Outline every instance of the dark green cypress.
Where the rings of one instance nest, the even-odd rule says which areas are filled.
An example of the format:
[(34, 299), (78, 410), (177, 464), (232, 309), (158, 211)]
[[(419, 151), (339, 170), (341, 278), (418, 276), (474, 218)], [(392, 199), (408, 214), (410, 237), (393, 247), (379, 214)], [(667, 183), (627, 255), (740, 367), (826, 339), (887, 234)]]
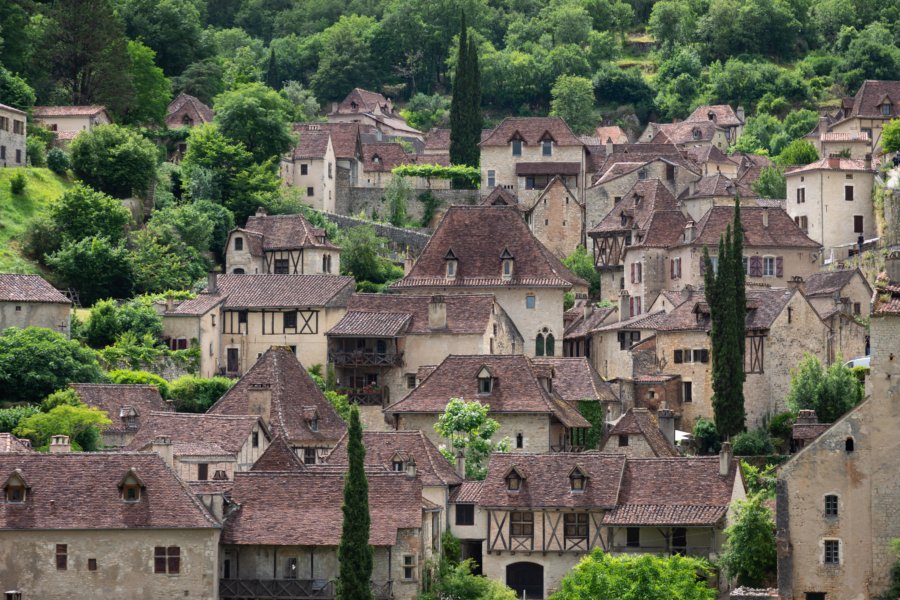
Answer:
[(266, 85), (276, 90), (280, 89), (281, 83), (277, 65), (276, 57), (274, 49), (270, 49), (270, 52), (267, 66), (266, 77)]
[[(743, 228), (741, 220), (740, 197), (737, 197), (735, 203), (734, 219), (732, 228), (733, 234), (733, 247), (732, 254), (735, 262), (734, 266), (735, 308), (735, 319), (737, 323), (745, 325), (739, 329), (739, 345), (742, 357), (745, 355), (746, 324), (746, 274), (743, 262)], [(741, 382), (744, 380), (742, 363), (741, 376)]]
[(451, 165), (466, 165), (469, 157), (467, 150), (468, 129), (469, 125), (468, 120), (469, 116), (468, 103), (471, 94), (470, 83), (470, 70), (468, 66), (468, 60), (469, 56), (465, 12), (461, 16), (458, 53), (452, 92), (450, 112), (450, 144), (449, 151)]
[(481, 110), (481, 75), (478, 54), (478, 45), (475, 36), (470, 36), (468, 43), (468, 51), (467, 68), (469, 72), (468, 84), (469, 88), (469, 94), (467, 128), (468, 138), (466, 142), (469, 150), (469, 159), (465, 164), (475, 167), (480, 166), (480, 141), (483, 124), (483, 116)]
[(339, 600), (371, 600), (373, 596), (370, 585), (373, 566), (373, 551), (369, 544), (370, 518), (368, 503), (368, 485), (364, 468), (365, 450), (362, 440), (362, 430), (357, 405), (351, 406), (347, 448), (349, 465), (344, 485), (343, 516), (342, 534), (338, 554), (339, 563), (338, 596)]

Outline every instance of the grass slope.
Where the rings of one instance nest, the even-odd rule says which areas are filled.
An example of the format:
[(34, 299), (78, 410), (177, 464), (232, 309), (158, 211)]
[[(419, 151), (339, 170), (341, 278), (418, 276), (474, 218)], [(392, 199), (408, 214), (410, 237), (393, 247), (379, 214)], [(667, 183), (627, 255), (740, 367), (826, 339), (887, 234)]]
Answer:
[[(39, 273), (39, 266), (19, 253), (19, 242), (26, 232), (31, 221), (46, 212), (50, 203), (60, 197), (71, 184), (46, 168), (2, 168), (0, 172), (0, 272)], [(13, 174), (19, 172), (24, 172), (27, 179), (27, 185), (23, 194), (14, 197), (10, 190), (10, 180)]]

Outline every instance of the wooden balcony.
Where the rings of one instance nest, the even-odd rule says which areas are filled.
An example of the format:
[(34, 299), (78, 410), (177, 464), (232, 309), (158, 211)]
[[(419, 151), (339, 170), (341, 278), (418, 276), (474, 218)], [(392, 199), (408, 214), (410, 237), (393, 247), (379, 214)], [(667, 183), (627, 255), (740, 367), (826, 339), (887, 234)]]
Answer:
[[(220, 579), (220, 600), (335, 600), (335, 585), (332, 581), (320, 580), (281, 579), (275, 580), (243, 579)], [(393, 600), (392, 581), (380, 582), (372, 581), (371, 587), (375, 600)]]
[(362, 406), (385, 406), (386, 393), (384, 388), (374, 388), (367, 387), (363, 388), (339, 388), (334, 390), (339, 394), (348, 396), (348, 402)]
[(379, 352), (371, 350), (360, 349), (351, 351), (335, 350), (329, 351), (328, 355), (328, 359), (335, 367), (378, 367), (389, 368), (402, 366), (404, 363), (404, 352)]
[(610, 550), (611, 553), (636, 554), (640, 554), (681, 555), (709, 559), (712, 552), (712, 547), (702, 546), (687, 546), (683, 547), (663, 546), (649, 546), (645, 545), (637, 546), (631, 546), (613, 545)]

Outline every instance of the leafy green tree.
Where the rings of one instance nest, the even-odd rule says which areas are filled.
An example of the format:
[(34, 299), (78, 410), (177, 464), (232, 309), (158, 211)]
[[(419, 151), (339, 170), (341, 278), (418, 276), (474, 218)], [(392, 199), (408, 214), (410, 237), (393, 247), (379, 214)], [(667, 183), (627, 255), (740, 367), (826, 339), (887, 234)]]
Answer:
[(365, 225), (354, 227), (343, 232), (341, 243), (342, 250), (341, 259), (341, 266), (342, 274), (353, 276), (358, 282), (365, 281), (376, 283), (385, 283), (392, 274), (391, 269), (385, 264), (387, 260), (382, 257), (386, 254), (386, 240), (377, 234), (372, 226)]
[(213, 99), (224, 91), (224, 72), (222, 66), (214, 59), (209, 58), (192, 63), (179, 75), (172, 79), (172, 87), (175, 92), (183, 92), (195, 96), (207, 105), (212, 104)]
[(0, 66), (0, 96), (7, 105), (20, 110), (27, 111), (35, 104), (36, 96), (34, 91), (26, 80), (12, 72), (4, 67)]
[(55, 390), (63, 388), (71, 382), (96, 383), (103, 378), (94, 353), (73, 340), (66, 339), (63, 335), (48, 329), (33, 327), (22, 329), (11, 327), (0, 332), (0, 385), (3, 400), (10, 402), (37, 402)]
[(799, 139), (810, 133), (814, 129), (818, 122), (819, 116), (815, 111), (807, 109), (801, 109), (790, 112), (786, 115), (782, 123), (784, 131), (790, 139)]
[(715, 600), (717, 591), (707, 585), (706, 578), (711, 571), (708, 563), (701, 559), (676, 555), (669, 556), (633, 555), (613, 556), (596, 548), (562, 579), (559, 591), (551, 596), (551, 600)]
[(601, 281), (599, 272), (595, 268), (593, 258), (583, 245), (579, 245), (571, 254), (563, 259), (562, 263), (577, 275), (589, 283), (589, 295), (593, 297), (599, 294)]
[(900, 152), (900, 119), (894, 119), (884, 126), (882, 131), (881, 142), (882, 149), (885, 153), (896, 152)]
[(144, 194), (156, 173), (157, 153), (155, 146), (137, 133), (116, 125), (104, 125), (79, 134), (71, 143), (70, 150), (73, 170), (76, 176), (90, 186), (116, 198), (127, 198), (135, 193)]
[(697, 452), (702, 455), (709, 455), (719, 453), (721, 446), (721, 439), (717, 430), (714, 422), (701, 417), (696, 422), (692, 431), (693, 437), (697, 444)]
[(131, 212), (117, 200), (104, 193), (96, 191), (82, 184), (77, 184), (65, 192), (59, 200), (50, 206), (49, 215), (53, 228), (63, 240), (76, 241), (93, 236), (104, 237), (114, 243), (124, 238), (127, 226), (131, 221)]
[(760, 587), (773, 579), (776, 571), (776, 547), (774, 519), (771, 511), (765, 504), (765, 495), (760, 493), (751, 496), (745, 501), (739, 500), (734, 504), (735, 515), (733, 524), (725, 530), (726, 540), (720, 560), (721, 565), (729, 576), (737, 579), (739, 585)]
[(181, 412), (204, 413), (235, 384), (236, 380), (222, 377), (205, 378), (189, 375), (185, 375), (176, 379), (169, 384), (169, 398), (173, 401), (176, 411)]
[(597, 101), (600, 106), (617, 105), (629, 105), (634, 107), (635, 112), (639, 118), (645, 119), (652, 110), (655, 96), (654, 91), (644, 78), (640, 70), (636, 68), (622, 69), (613, 63), (605, 63), (595, 74), (593, 78), (594, 90)]
[[(844, 54), (844, 61), (840, 67), (839, 77), (849, 89), (857, 89), (863, 80), (870, 79), (881, 80), (900, 80), (900, 49), (896, 44), (895, 35), (884, 23), (871, 23), (853, 37)], [(852, 34), (856, 34), (855, 30), (851, 30)]]
[(692, 3), (685, 0), (660, 0), (652, 4), (652, 11), (649, 18), (648, 27), (649, 31), (665, 50), (669, 51), (687, 44), (695, 38), (697, 27), (698, 16)]
[(814, 145), (807, 140), (797, 139), (788, 144), (774, 159), (776, 163), (782, 166), (797, 165), (805, 165), (814, 162), (819, 159), (818, 153)]
[(435, 127), (444, 125), (449, 117), (450, 102), (447, 97), (439, 94), (430, 95), (419, 93), (412, 96), (406, 107), (401, 111), (401, 115), (411, 126), (423, 131), (427, 131)]
[(46, 147), (42, 141), (35, 137), (27, 137), (26, 142), (26, 152), (28, 163), (33, 167), (46, 167)]
[(592, 131), (597, 122), (593, 114), (594, 104), (594, 92), (591, 80), (581, 77), (562, 75), (556, 81), (552, 89), (551, 116), (557, 116), (563, 118), (576, 133), (586, 134)]
[(784, 173), (777, 167), (763, 167), (757, 180), (753, 182), (752, 187), (753, 191), (761, 198), (783, 199), (786, 198), (786, 179)]
[(152, 49), (137, 41), (129, 41), (127, 47), (130, 64), (129, 73), (134, 92), (134, 103), (122, 113), (122, 122), (129, 124), (162, 124), (166, 114), (167, 108), (171, 100), (171, 85), (164, 75), (163, 70), (156, 66), (154, 53)]
[(770, 436), (765, 429), (758, 429), (756, 430), (742, 432), (734, 436), (732, 445), (735, 454), (741, 456), (760, 456), (773, 454), (775, 450)]
[(118, 384), (141, 385), (154, 385), (165, 400), (169, 397), (169, 383), (159, 375), (147, 371), (123, 369), (116, 369), (107, 373), (107, 377), (111, 383)]
[(487, 473), (487, 461), (492, 452), (506, 452), (509, 448), (509, 440), (505, 439), (495, 443), (491, 439), (499, 428), (499, 422), (488, 416), (489, 406), (476, 401), (468, 402), (454, 397), (449, 402), (433, 427), (438, 434), (449, 441), (450, 448), (441, 448), (442, 454), (454, 465), (457, 453), (463, 452), (465, 458), (467, 479), (483, 480)]
[(205, 276), (209, 266), (208, 262), (198, 250), (184, 243), (179, 236), (171, 234), (171, 229), (163, 230), (147, 228), (132, 234), (129, 240), (129, 259), (133, 275), (135, 288), (138, 293), (158, 293), (170, 290), (189, 290), (195, 282)]
[(318, 66), (310, 81), (317, 97), (326, 100), (339, 100), (355, 87), (377, 83), (378, 62), (373, 54), (373, 43), (380, 32), (380, 24), (373, 17), (355, 14), (341, 16), (339, 20), (316, 36), (320, 48)]
[(481, 78), (477, 46), (474, 38), (469, 38), (465, 15), (462, 13), (450, 109), (450, 162), (454, 165), (478, 166), (480, 159), (478, 146), (480, 139), (482, 125), (481, 102)]
[(202, 28), (201, 16), (197, 3), (191, 0), (126, 0), (121, 2), (118, 10), (124, 21), (127, 35), (133, 39), (139, 39), (156, 53), (156, 62), (168, 76), (172, 76), (182, 73), (189, 64), (202, 57), (206, 50), (201, 40)]
[(289, 149), (294, 142), (289, 125), (292, 108), (286, 100), (272, 89), (258, 83), (250, 83), (219, 95), (215, 100), (215, 122), (224, 136), (243, 144), (257, 162), (263, 162), (269, 159), (278, 157)]
[(338, 553), (340, 567), (338, 579), (338, 597), (344, 600), (369, 600), (373, 598), (370, 583), (373, 567), (373, 550), (369, 543), (371, 518), (369, 513), (368, 498), (368, 484), (364, 468), (365, 460), (365, 448), (362, 441), (362, 432), (358, 406), (351, 407), (347, 446), (348, 460), (348, 472), (345, 479), (344, 491), (342, 532)]
[(130, 296), (134, 284), (131, 264), (127, 250), (120, 244), (114, 244), (104, 237), (87, 237), (80, 240), (65, 242), (60, 249), (46, 258), (47, 265), (53, 269), (57, 278), (66, 286), (77, 290), (82, 304), (88, 306), (101, 298), (124, 298)]
[(284, 82), (280, 90), (280, 94), (290, 103), (293, 108), (290, 115), (292, 122), (306, 122), (318, 120), (319, 104), (312, 91), (306, 88), (297, 81), (289, 80)]
[(155, 338), (160, 339), (163, 332), (162, 319), (150, 302), (139, 299), (135, 299), (120, 305), (115, 300), (106, 300), (98, 301), (91, 309), (90, 315), (84, 327), (84, 333), (86, 341), (92, 348), (102, 348), (113, 344), (118, 337), (126, 332), (131, 332), (140, 337), (149, 334)]
[(0, 432), (11, 433), (18, 425), (22, 420), (30, 416), (41, 412), (39, 407), (34, 405), (21, 405), (0, 410)]
[(428, 591), (420, 595), (420, 600), (517, 600), (517, 594), (500, 581), (473, 574), (474, 562), (470, 559), (454, 565), (449, 564), (441, 565), (441, 572)]
[(199, 252), (203, 253), (214, 249), (212, 244), (215, 224), (211, 218), (196, 204), (183, 204), (170, 206), (154, 211), (150, 219), (147, 223), (147, 228), (163, 237), (170, 239), (176, 239)]
[(396, 227), (403, 227), (407, 225), (408, 219), (407, 210), (410, 194), (411, 196), (411, 187), (406, 177), (400, 176), (394, 176), (384, 190), (384, 196), (389, 208), (389, 222)]
[(67, 171), (71, 166), (68, 154), (60, 148), (51, 148), (47, 155), (47, 165), (49, 169), (58, 175), (65, 175)]
[(36, 414), (21, 420), (14, 432), (16, 435), (28, 438), (32, 441), (33, 447), (40, 449), (47, 448), (53, 435), (64, 435), (69, 436), (74, 450), (91, 451), (98, 449), (100, 440), (100, 430), (112, 424), (106, 413), (96, 408), (83, 405), (73, 406), (66, 404), (61, 404), (48, 412)]
[(802, 409), (815, 410), (819, 421), (823, 423), (832, 423), (863, 400), (863, 387), (851, 369), (839, 359), (826, 369), (815, 355), (806, 354), (796, 369), (792, 369), (790, 386), (786, 400), (792, 411), (796, 412)]

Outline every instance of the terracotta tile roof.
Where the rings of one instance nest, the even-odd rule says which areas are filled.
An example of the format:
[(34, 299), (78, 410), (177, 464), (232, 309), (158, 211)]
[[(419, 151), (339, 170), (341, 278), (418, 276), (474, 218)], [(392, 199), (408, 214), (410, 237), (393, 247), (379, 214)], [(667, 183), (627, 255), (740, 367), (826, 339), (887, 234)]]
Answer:
[(821, 170), (857, 171), (868, 172), (873, 172), (871, 168), (866, 166), (866, 160), (839, 158), (824, 158), (810, 164), (787, 170), (786, 173), (787, 176)]
[(297, 145), (293, 148), (292, 157), (294, 160), (313, 159), (323, 159), (326, 157), (330, 139), (330, 135), (327, 131), (306, 129), (299, 132), (299, 139)]
[(719, 164), (738, 164), (739, 161), (734, 160), (726, 155), (717, 147), (713, 145), (707, 145), (705, 146), (685, 148), (683, 152), (690, 159), (695, 163), (699, 165), (708, 163)]
[(877, 282), (875, 292), (873, 298), (873, 312), (876, 314), (900, 314), (900, 284), (893, 282)]
[(617, 308), (612, 307), (608, 308), (593, 308), (585, 320), (581, 313), (574, 319), (565, 332), (564, 339), (575, 339), (583, 337), (598, 327), (614, 313), (617, 312)]
[[(292, 447), (332, 447), (346, 430), (345, 424), (315, 383), (291, 351), (284, 347), (273, 347), (266, 351), (244, 376), (209, 409), (208, 414), (248, 415), (253, 413), (248, 401), (251, 386), (269, 386), (271, 393), (271, 416), (268, 426), (273, 436), (283, 436)], [(314, 406), (318, 414), (318, 431), (312, 431), (304, 415), (304, 408)]]
[(512, 206), (524, 211), (526, 210), (524, 205), (519, 203), (517, 196), (510, 190), (497, 185), (492, 191), (483, 198), (481, 204), (485, 206)]
[(0, 433), (0, 454), (19, 452), (31, 452), (33, 451), (29, 440), (24, 440), (17, 438), (11, 434), (3, 432), (5, 433)]
[[(392, 459), (397, 454), (406, 462), (411, 458), (415, 461), (417, 477), (423, 486), (451, 486), (461, 484), (462, 480), (456, 473), (452, 465), (442, 456), (433, 442), (420, 431), (363, 431), (363, 442), (366, 452), (365, 464), (372, 466), (380, 466), (389, 471), (392, 469)], [(338, 466), (347, 465), (347, 437), (345, 434), (327, 458), (327, 464)]]
[[(341, 534), (344, 473), (310, 472), (245, 472), (236, 474), (231, 497), (240, 507), (227, 518), (222, 536), (222, 543), (241, 545), (296, 546), (338, 546)], [(369, 543), (374, 546), (394, 546), (400, 529), (419, 530), (422, 525), (422, 499), (420, 482), (402, 473), (367, 473), (371, 522)]]
[(194, 299), (186, 300), (175, 305), (172, 310), (168, 310), (163, 314), (167, 317), (174, 316), (194, 317), (204, 315), (224, 302), (226, 297), (219, 294), (212, 295), (205, 292), (198, 293)]
[(361, 156), (360, 123), (293, 123), (293, 131), (299, 134), (302, 138), (306, 132), (325, 132), (330, 136), (333, 149), (336, 159), (355, 159)]
[(774, 164), (768, 157), (759, 155), (754, 155), (735, 153), (731, 159), (739, 161), (738, 181), (745, 186), (751, 186), (759, 177), (763, 168), (774, 166)]
[(89, 105), (85, 106), (36, 106), (32, 108), (32, 114), (35, 118), (46, 117), (56, 117), (83, 116), (85, 117), (94, 116), (102, 112), (106, 112), (105, 106), (97, 105)]
[(337, 107), (336, 114), (345, 114), (366, 113), (378, 110), (384, 112), (388, 112), (388, 101), (382, 94), (358, 88), (354, 88)]
[[(743, 125), (743, 121), (739, 119), (737, 115), (730, 105), (702, 105), (697, 108), (687, 117), (686, 122), (709, 121), (723, 127)], [(715, 119), (710, 119), (710, 113), (714, 115)]]
[(752, 198), (756, 198), (756, 193), (747, 185), (738, 180), (732, 179), (720, 173), (716, 173), (711, 175), (703, 176), (683, 191), (680, 197), (684, 199), (707, 197), (729, 197), (733, 198), (739, 196), (743, 199)]
[(163, 412), (151, 412), (145, 418), (140, 428), (126, 449), (138, 451), (149, 450), (152, 443), (159, 435), (170, 438), (176, 455), (237, 455), (247, 442), (254, 427), (259, 425), (264, 435), (268, 436), (268, 430), (257, 415), (230, 415)]
[[(470, 287), (567, 287), (587, 284), (573, 273), (535, 238), (517, 209), (505, 206), (450, 206), (444, 215), (409, 274), (392, 286), (396, 288), (465, 286)], [(503, 279), (501, 273), (503, 251), (508, 251), (515, 263), (511, 279)], [(456, 278), (450, 280), (446, 278), (446, 258), (451, 251), (458, 261)]]
[(868, 132), (831, 132), (819, 135), (819, 140), (827, 142), (853, 142), (866, 143), (870, 142), (870, 137)]
[[(326, 334), (333, 336), (368, 336), (375, 337), (405, 335), (428, 335), (436, 332), (429, 327), (429, 307), (434, 295), (382, 294), (354, 294), (347, 303), (348, 313)], [(483, 335), (495, 310), (502, 310), (495, 302), (493, 295), (473, 295), (440, 295), (446, 307), (447, 326), (439, 333)]]
[(57, 140), (62, 141), (70, 141), (76, 138), (80, 134), (82, 133), (82, 130), (63, 130), (54, 132)]
[(0, 273), (0, 302), (24, 302), (71, 304), (70, 300), (57, 290), (48, 282), (38, 275), (31, 275)]
[(0, 103), (0, 110), (9, 111), (18, 114), (24, 115), (28, 114), (23, 111), (13, 107)]
[(352, 277), (328, 275), (221, 274), (217, 278), (217, 294), (209, 294), (205, 291), (198, 294), (196, 298), (184, 301), (167, 314), (184, 315), (204, 314), (224, 299), (224, 309), (281, 308), (322, 307), (344, 306), (356, 287)]
[(595, 182), (602, 184), (637, 170), (650, 162), (651, 161), (623, 161), (609, 165), (609, 167), (603, 170), (603, 175)]
[[(746, 326), (747, 330), (762, 330), (769, 329), (777, 317), (781, 313), (796, 291), (792, 289), (782, 288), (747, 288), (747, 309)], [(702, 291), (694, 291), (689, 299), (673, 309), (655, 328), (659, 331), (678, 331), (695, 330), (706, 331), (710, 328), (709, 315), (709, 309)]]
[(644, 313), (628, 319), (603, 325), (593, 330), (598, 332), (609, 331), (614, 331), (622, 329), (637, 330), (656, 330), (668, 315), (662, 310), (652, 313)]
[(853, 100), (853, 105), (848, 117), (866, 117), (885, 118), (881, 113), (880, 107), (883, 101), (888, 100), (894, 105), (891, 117), (895, 118), (900, 110), (900, 81), (872, 80), (865, 80)]
[(288, 471), (301, 471), (306, 469), (306, 466), (293, 449), (292, 450), (284, 437), (279, 435), (270, 444), (265, 451), (253, 465), (251, 471), (283, 472)]
[(727, 476), (723, 477), (719, 475), (719, 457), (693, 457), (689, 458), (664, 458), (628, 459), (625, 465), (618, 505), (605, 515), (603, 523), (610, 526), (654, 526), (717, 525), (723, 519), (731, 502), (735, 476), (739, 467), (738, 461), (733, 459)]
[[(612, 508), (616, 505), (626, 461), (625, 456), (590, 452), (580, 453), (557, 453), (537, 454), (515, 453), (491, 455), (487, 476), (482, 483), (478, 504), (485, 507), (512, 508)], [(569, 475), (577, 466), (587, 478), (584, 492), (572, 492)], [(514, 467), (525, 478), (519, 492), (508, 492), (506, 477)]]
[[(590, 234), (615, 233), (646, 229), (654, 213), (658, 211), (678, 211), (677, 201), (668, 189), (656, 178), (636, 181), (632, 187), (612, 209), (595, 227), (590, 230)], [(626, 220), (623, 224), (623, 214)]]
[(578, 175), (582, 166), (577, 162), (516, 162), (516, 176), (539, 175)]
[(701, 141), (711, 141), (719, 128), (715, 122), (705, 120), (701, 121), (686, 121), (678, 123), (657, 124), (657, 132), (652, 139), (651, 143), (660, 143), (683, 144)]
[(451, 492), (449, 499), (450, 503), (456, 503), (471, 504), (478, 503), (480, 497), (483, 481), (475, 481), (465, 480)]
[(563, 400), (574, 404), (584, 400), (619, 401), (611, 385), (603, 380), (587, 357), (537, 357), (532, 359), (533, 366), (552, 366), (553, 374), (552, 390), (554, 394)]
[[(803, 232), (783, 208), (741, 206), (741, 221), (744, 232), (744, 247), (785, 248), (817, 248), (821, 246)], [(695, 240), (683, 244), (698, 247), (707, 246), (711, 248), (717, 247), (720, 239), (724, 234), (727, 226), (732, 225), (734, 218), (734, 208), (730, 206), (714, 206), (708, 210), (697, 223)], [(764, 225), (765, 214), (768, 219), (768, 226)]]
[(82, 402), (89, 406), (94, 407), (106, 412), (112, 423), (105, 431), (118, 433), (129, 431), (126, 425), (126, 417), (133, 416), (136, 427), (140, 428), (152, 412), (156, 411), (165, 412), (173, 410), (172, 405), (164, 401), (155, 385), (105, 384), (85, 384), (73, 383), (68, 386), (74, 390)]
[(186, 114), (192, 121), (193, 125), (212, 122), (214, 115), (212, 109), (197, 98), (191, 95), (182, 92), (168, 105), (165, 122), (167, 127), (172, 128), (179, 128), (184, 126), (183, 118)]
[(446, 128), (436, 128), (429, 131), (425, 136), (425, 151), (434, 151), (449, 152), (450, 142), (450, 129)]
[(817, 438), (833, 424), (827, 423), (798, 424), (793, 424), (792, 431), (792, 439), (810, 441)]
[(632, 246), (625, 251), (635, 247), (653, 248), (669, 248), (679, 243), (683, 239), (684, 229), (689, 221), (680, 210), (660, 210), (653, 213), (645, 229), (634, 238)]
[(374, 143), (363, 145), (363, 170), (369, 172), (390, 172), (395, 167), (404, 164), (411, 164), (416, 162), (416, 155), (407, 154), (401, 145), (396, 143)]
[(595, 129), (595, 134), (601, 144), (605, 144), (610, 138), (614, 144), (628, 144), (628, 135), (618, 126), (600, 126)]
[(854, 276), (859, 274), (866, 286), (869, 286), (864, 277), (859, 269), (842, 269), (844, 270), (826, 271), (815, 273), (807, 278), (805, 285), (803, 289), (806, 296), (832, 295), (840, 291), (851, 282)]
[(507, 117), (485, 137), (481, 140), (481, 146), (507, 146), (515, 136), (520, 137), (526, 145), (536, 146), (544, 139), (552, 139), (557, 146), (583, 146), (583, 142), (575, 135), (563, 119), (556, 117)]
[(286, 215), (264, 215), (259, 214), (249, 217), (243, 230), (254, 232), (262, 236), (262, 247), (264, 251), (299, 249), (310, 247), (321, 248), (340, 249), (328, 239), (325, 230), (314, 226), (300, 214)]
[(661, 432), (654, 416), (645, 408), (630, 408), (616, 423), (607, 435), (607, 441), (621, 435), (642, 435), (656, 457), (679, 457), (678, 453)]
[[(0, 481), (6, 481), (16, 470), (28, 487), (25, 502), (21, 504), (7, 503), (0, 504), (0, 529), (82, 530), (87, 529), (190, 529), (219, 528), (218, 524), (184, 483), (180, 481), (157, 454), (129, 452), (91, 452), (58, 454), (24, 453), (0, 454)], [(139, 502), (123, 502), (120, 484), (130, 471), (143, 483)]]

